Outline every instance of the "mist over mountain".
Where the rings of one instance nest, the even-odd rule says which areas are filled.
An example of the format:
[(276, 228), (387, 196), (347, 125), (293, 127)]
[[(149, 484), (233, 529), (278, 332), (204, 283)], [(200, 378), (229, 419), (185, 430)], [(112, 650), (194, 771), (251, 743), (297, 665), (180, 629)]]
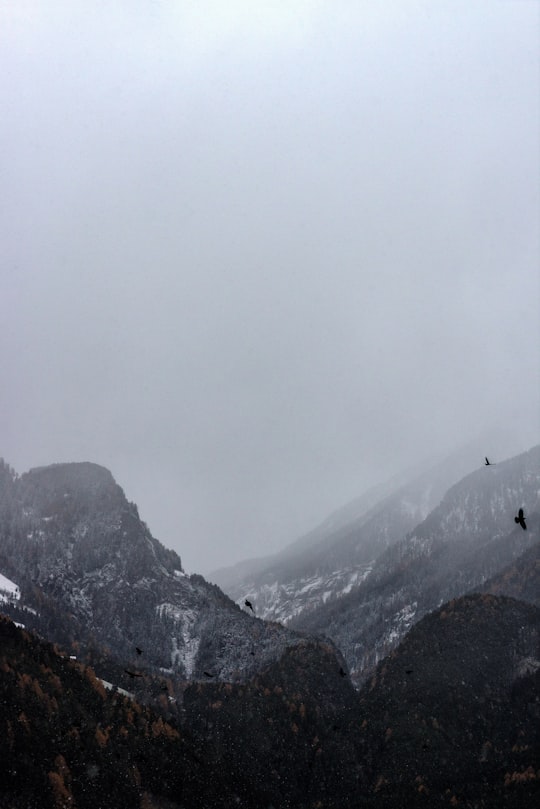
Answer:
[[(454, 806), (517, 809), (538, 797), (539, 640), (540, 446), (470, 474), (443, 490), (456, 471), (446, 464), (427, 470), (392, 493), (371, 492), (282, 555), (271, 571), (287, 570), (287, 553), (294, 562), (288, 584), (293, 586), (312, 549), (311, 571), (322, 578), (340, 564), (366, 571), (361, 581), (317, 606), (311, 603), (285, 626), (258, 618), (261, 604), (254, 595), (255, 617), (199, 575), (186, 576), (179, 556), (156, 541), (108, 470), (91, 463), (56, 464), (17, 475), (5, 462), (0, 465), (0, 611), (27, 628), (24, 632), (1, 620), (0, 691), (7, 709), (0, 716), (4, 790), (0, 798), (11, 809), (56, 809), (64, 800), (89, 809), (97, 802), (105, 809), (139, 804), (144, 809), (184, 809), (268, 806), (340, 809), (383, 809), (397, 803), (425, 807)], [(112, 760), (119, 760), (118, 783), (109, 789)], [(513, 521), (519, 507), (526, 511), (527, 531)]]
[(93, 2), (0, 1), (0, 94), (1, 123), (0, 263), (0, 541), (0, 809), (528, 809), (540, 805), (540, 100), (540, 4), (533, 2), (290, 0), (121, 0)]
[(483, 449), (487, 444), (498, 448), (497, 458), (502, 459), (511, 455), (515, 436), (503, 432), (495, 436), (485, 435), (448, 455), (429, 461), (374, 487), (333, 513), (311, 532), (288, 545), (281, 552), (270, 557), (245, 560), (232, 566), (213, 571), (208, 577), (217, 583), (236, 601), (245, 592), (251, 592), (258, 602), (259, 614), (288, 623), (293, 617), (325, 600), (334, 598), (340, 590), (345, 593), (358, 582), (380, 552), (418, 525), (439, 502), (450, 486), (465, 476), (484, 459)]
[[(291, 626), (331, 638), (342, 651), (357, 681), (361, 682), (374, 665), (396, 645), (415, 622), (445, 601), (480, 587), (540, 540), (539, 494), (540, 490), (540, 445), (527, 452), (491, 467), (482, 467), (464, 478), (449, 489), (441, 501), (420, 524), (382, 551), (361, 583), (348, 593), (313, 610), (304, 612), (289, 622)], [(527, 532), (514, 524), (514, 516), (521, 506), (529, 516)]]
[[(378, 659), (389, 651), (418, 618), (447, 599), (481, 585), (539, 538), (536, 515), (529, 523), (529, 532), (517, 531), (513, 519), (521, 503), (528, 514), (537, 512), (540, 471), (539, 446), (512, 459), (486, 465), (478, 443), (414, 474), (406, 483), (395, 479), (391, 493), (379, 487), (328, 518), (319, 528), (270, 559), (253, 560), (213, 573), (213, 578), (238, 602), (246, 591), (262, 617), (333, 639), (345, 655), (354, 677), (360, 682)], [(475, 458), (477, 468), (471, 473)]]

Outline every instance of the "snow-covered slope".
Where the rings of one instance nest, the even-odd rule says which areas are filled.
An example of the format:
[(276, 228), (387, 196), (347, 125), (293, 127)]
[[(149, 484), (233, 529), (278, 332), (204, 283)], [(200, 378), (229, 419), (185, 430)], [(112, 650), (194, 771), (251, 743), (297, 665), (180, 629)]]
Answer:
[(13, 582), (5, 576), (0, 573), (0, 603), (6, 603), (15, 602), (20, 599), (20, 590), (17, 584)]
[[(267, 620), (274, 620), (286, 625), (304, 612), (314, 610), (319, 606), (335, 600), (360, 584), (370, 572), (372, 566), (369, 564), (352, 566), (346, 569), (297, 578), (292, 581), (280, 583), (276, 580), (270, 584), (263, 583), (247, 592), (248, 600), (257, 604), (257, 616)], [(242, 595), (236, 602), (240, 607), (245, 601)]]

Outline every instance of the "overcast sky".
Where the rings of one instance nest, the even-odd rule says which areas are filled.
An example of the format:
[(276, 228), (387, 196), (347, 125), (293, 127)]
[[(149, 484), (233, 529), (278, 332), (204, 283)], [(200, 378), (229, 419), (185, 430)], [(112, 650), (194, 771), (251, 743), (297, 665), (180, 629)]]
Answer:
[(90, 460), (108, 467), (158, 539), (179, 551), (188, 572), (202, 572), (281, 548), (325, 518), (332, 510), (435, 451), (448, 451), (494, 426), (516, 431), (516, 453), (540, 441), (540, 3), (523, 0), (331, 1), (67, 0), (0, 0), (0, 454), (19, 472), (53, 462)]

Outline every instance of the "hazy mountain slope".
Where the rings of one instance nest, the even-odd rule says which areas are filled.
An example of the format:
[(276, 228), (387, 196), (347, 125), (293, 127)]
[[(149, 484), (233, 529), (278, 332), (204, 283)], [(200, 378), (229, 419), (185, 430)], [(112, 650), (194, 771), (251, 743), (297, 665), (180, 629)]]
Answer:
[(265, 560), (249, 560), (232, 568), (215, 572), (211, 577), (239, 604), (247, 594), (256, 607), (257, 614), (269, 620), (278, 620), (286, 624), (315, 609), (322, 603), (330, 603), (358, 587), (370, 572), (375, 559), (389, 547), (403, 538), (437, 506), (449, 487), (461, 479), (475, 463), (483, 462), (481, 446), (474, 444), (413, 475), (405, 482), (397, 478), (385, 486), (378, 487), (332, 515), (310, 534), (294, 543), (273, 558)]
[[(479, 587), (540, 539), (540, 517), (538, 511), (540, 484), (540, 446), (494, 467), (485, 467), (469, 475), (449, 490), (438, 507), (404, 539), (396, 543), (379, 556), (366, 580), (353, 592), (291, 622), (295, 627), (332, 638), (343, 653), (358, 682), (362, 681), (373, 666), (397, 644), (414, 622), (446, 600)], [(530, 515), (528, 532), (515, 525), (514, 518), (520, 505)]]
[[(185, 576), (178, 554), (163, 547), (139, 518), (136, 506), (128, 501), (108, 470), (91, 463), (61, 464), (32, 470), (19, 478), (3, 467), (0, 518), (0, 570), (20, 586), (21, 600), (12, 606), (11, 615), (45, 636), (69, 646), (71, 640), (82, 650), (96, 644), (110, 648), (115, 656), (143, 668), (169, 671), (185, 679), (202, 677), (205, 670), (222, 679), (244, 678), (275, 660), (289, 644), (299, 642), (295, 634), (256, 619), (240, 609), (214, 585), (209, 584), (200, 576)], [(143, 647), (144, 655), (137, 656), (135, 646)]]
[(509, 565), (490, 579), (480, 588), (480, 592), (487, 592), (492, 594), (509, 596), (533, 604), (540, 607), (540, 542), (537, 542)]
[(225, 592), (233, 591), (242, 592), (249, 577), (253, 579), (261, 576), (267, 579), (275, 575), (288, 576), (288, 570), (304, 564), (305, 560), (313, 550), (323, 545), (330, 539), (339, 537), (342, 533), (347, 533), (351, 525), (362, 518), (370, 509), (405, 483), (399, 476), (384, 484), (379, 484), (335, 511), (314, 529), (291, 543), (277, 553), (268, 556), (243, 560), (231, 566), (218, 569), (209, 574), (209, 578), (223, 588)]

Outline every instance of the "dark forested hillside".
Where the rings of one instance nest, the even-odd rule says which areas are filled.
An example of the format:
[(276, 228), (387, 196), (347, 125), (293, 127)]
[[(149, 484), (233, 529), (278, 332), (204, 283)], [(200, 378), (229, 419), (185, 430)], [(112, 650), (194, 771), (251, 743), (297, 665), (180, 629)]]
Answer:
[(540, 795), (540, 756), (538, 730), (540, 726), (539, 658), (540, 614), (537, 607), (505, 597), (477, 594), (453, 600), (418, 623), (358, 693), (330, 648), (310, 640), (289, 648), (277, 663), (246, 683), (195, 683), (186, 690), (180, 712), (170, 721), (125, 696), (107, 693), (91, 669), (59, 655), (56, 649), (0, 618), (0, 808), (5, 809), (47, 809), (54, 807), (172, 809), (281, 807), (292, 809), (386, 809), (391, 806), (458, 807), (465, 809), (517, 809), (534, 804)]
[(161, 798), (174, 801), (171, 806), (195, 807), (199, 801), (208, 806), (224, 806), (233, 799), (227, 778), (216, 769), (208, 780), (204, 748), (197, 748), (185, 730), (181, 732), (145, 707), (121, 695), (108, 693), (90, 668), (70, 660), (48, 644), (19, 629), (10, 620), (0, 617), (0, 809), (56, 809), (76, 806), (80, 809), (162, 808)]
[(398, 648), (379, 664), (374, 674), (361, 690), (359, 697), (363, 728), (360, 751), (372, 761), (371, 790), (377, 794), (374, 805), (392, 805), (391, 800), (399, 799), (402, 805), (441, 805), (515, 808), (534, 805), (534, 796), (540, 796), (540, 612), (536, 607), (509, 598), (475, 594), (451, 601), (419, 622)]

